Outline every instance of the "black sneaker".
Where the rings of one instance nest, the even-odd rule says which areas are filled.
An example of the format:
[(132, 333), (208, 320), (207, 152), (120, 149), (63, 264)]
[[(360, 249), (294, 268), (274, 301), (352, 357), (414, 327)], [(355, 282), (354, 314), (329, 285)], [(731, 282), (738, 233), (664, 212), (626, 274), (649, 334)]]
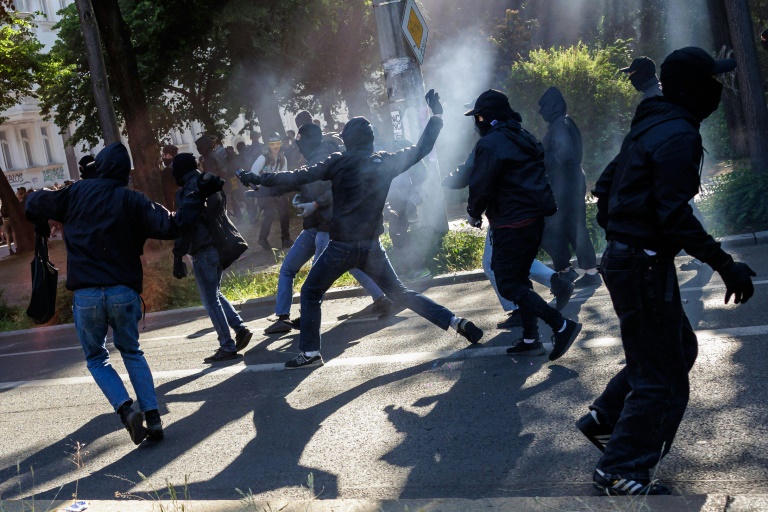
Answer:
[(147, 435), (147, 430), (144, 426), (144, 415), (140, 412), (132, 410), (127, 413), (124, 424), (130, 435), (131, 439), (135, 445), (139, 445)]
[(252, 338), (253, 334), (247, 327), (244, 327), (236, 333), (235, 341), (236, 345), (236, 352), (239, 352), (246, 348)]
[(320, 354), (312, 357), (308, 357), (301, 353), (295, 358), (285, 363), (284, 367), (287, 369), (292, 369), (307, 368), (323, 366), (324, 362)]
[(608, 474), (596, 469), (593, 475), (593, 483), (594, 487), (603, 493), (610, 495), (621, 496), (644, 495), (671, 495), (671, 490), (662, 484), (648, 480), (641, 480), (625, 478), (620, 475)]
[(537, 356), (545, 354), (547, 352), (539, 339), (531, 343), (526, 343), (521, 337), (513, 342), (512, 346), (506, 350), (506, 354), (513, 356)]
[(163, 440), (164, 436), (161, 419), (157, 409), (145, 411), (147, 431), (147, 439), (155, 441)]
[(283, 249), (287, 249), (291, 248), (294, 242), (289, 238), (287, 239), (283, 239), (282, 242), (282, 247)]
[(599, 287), (602, 283), (599, 273), (591, 274), (587, 274), (585, 273), (582, 277), (576, 280), (573, 284), (575, 288), (595, 287)]
[(388, 297), (382, 296), (374, 302), (371, 310), (371, 314), (376, 316), (380, 319), (386, 318), (392, 315), (392, 312), (394, 304)]
[(552, 336), (553, 349), (549, 356), (549, 361), (554, 361), (563, 355), (570, 347), (582, 328), (582, 324), (573, 321), (569, 319), (565, 319), (566, 325), (562, 332), (555, 332)]
[(288, 318), (283, 318), (279, 318), (271, 325), (264, 330), (264, 334), (270, 334), (290, 332), (293, 328), (293, 325)]
[(592, 442), (601, 452), (604, 452), (612, 434), (613, 429), (608, 424), (606, 420), (601, 421), (599, 412), (592, 410), (576, 422), (576, 426), (588, 440)]
[(565, 279), (561, 278), (559, 273), (554, 273), (551, 278), (551, 285), (550, 290), (555, 299), (555, 306), (558, 311), (561, 311), (568, 303), (575, 288), (575, 285)]
[(573, 283), (579, 277), (578, 274), (572, 266), (569, 266), (568, 270), (558, 272), (560, 278), (565, 280), (568, 282)]
[(501, 322), (497, 323), (497, 329), (511, 329), (519, 327), (522, 327), (522, 319), (518, 311), (513, 311), (512, 313), (508, 314), (507, 319)]
[(230, 352), (219, 348), (213, 355), (206, 358), (204, 360), (205, 363), (215, 363), (235, 359), (239, 356), (236, 352)]
[(273, 251), (273, 249), (272, 247), (267, 240), (259, 240), (258, 244), (266, 251)]
[(458, 328), (457, 332), (468, 340), (470, 343), (475, 344), (479, 342), (483, 335), (482, 329), (478, 328), (474, 323), (467, 319), (461, 319)]

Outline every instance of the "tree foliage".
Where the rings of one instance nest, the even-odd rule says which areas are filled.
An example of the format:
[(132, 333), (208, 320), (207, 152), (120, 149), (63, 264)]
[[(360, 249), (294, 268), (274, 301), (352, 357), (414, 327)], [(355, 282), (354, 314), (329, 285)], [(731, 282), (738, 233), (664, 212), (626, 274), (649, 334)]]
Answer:
[(513, 108), (520, 111), (525, 126), (541, 138), (546, 131), (546, 125), (538, 113), (538, 100), (548, 87), (554, 86), (560, 89), (568, 105), (568, 112), (582, 131), (584, 150), (583, 166), (589, 179), (595, 179), (618, 150), (623, 136), (628, 130), (639, 96), (626, 78), (616, 70), (629, 60), (627, 43), (621, 42), (604, 47), (591, 47), (583, 43), (566, 48), (539, 49), (531, 51), (528, 60), (515, 63), (511, 68), (507, 88)]
[[(34, 37), (33, 26), (31, 22), (12, 15), (8, 20), (8, 24), (0, 26), (0, 111), (3, 111), (21, 102), (24, 98), (36, 96), (35, 90), (35, 76), (41, 65), (40, 51), (43, 45)], [(0, 124), (7, 119), (0, 117)]]

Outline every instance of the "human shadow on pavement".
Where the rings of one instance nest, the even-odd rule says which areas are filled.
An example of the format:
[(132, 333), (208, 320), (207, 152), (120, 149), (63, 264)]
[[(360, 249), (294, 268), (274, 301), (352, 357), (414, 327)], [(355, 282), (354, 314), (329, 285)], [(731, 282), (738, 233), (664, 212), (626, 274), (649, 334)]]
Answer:
[[(503, 355), (490, 364), (488, 358), (467, 360), (450, 370), (445, 361), (428, 373), (440, 374), (441, 380), (454, 378), (455, 382), (448, 392), (418, 399), (408, 409), (389, 405), (385, 409), (393, 426), (406, 437), (398, 446), (382, 457), (385, 462), (400, 467), (411, 469), (399, 497), (403, 499), (454, 498), (474, 499), (507, 496), (537, 496), (541, 490), (529, 488), (525, 475), (515, 475), (515, 469), (536, 437), (535, 433), (523, 431), (522, 416), (526, 414), (527, 399), (579, 375), (575, 372), (559, 365), (548, 366), (547, 356), (515, 358)], [(545, 378), (533, 386), (525, 387), (526, 381), (539, 372), (549, 372)], [(430, 407), (431, 411), (425, 414), (420, 411)]]

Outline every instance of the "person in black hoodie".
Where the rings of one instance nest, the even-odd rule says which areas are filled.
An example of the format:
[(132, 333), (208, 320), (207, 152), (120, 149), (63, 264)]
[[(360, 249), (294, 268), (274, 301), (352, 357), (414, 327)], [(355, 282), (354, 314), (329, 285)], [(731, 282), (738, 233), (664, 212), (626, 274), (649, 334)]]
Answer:
[[(192, 259), (195, 278), (202, 303), (211, 320), (218, 337), (219, 347), (212, 355), (204, 359), (204, 363), (216, 363), (237, 358), (237, 352), (246, 348), (253, 334), (245, 325), (241, 317), (220, 290), (222, 276), (224, 270), (210, 225), (223, 225), (228, 221), (211, 222), (217, 217), (226, 217), (226, 197), (223, 190), (207, 198), (205, 213), (199, 217), (191, 229), (176, 239), (173, 250), (174, 258), (173, 276), (180, 280), (188, 274), (182, 257), (188, 253)], [(172, 161), (172, 175), (179, 188), (176, 193), (176, 203), (197, 190), (200, 174), (195, 157), (190, 153), (179, 153)], [(231, 337), (230, 326), (235, 332), (235, 339)]]
[(347, 123), (341, 136), (347, 151), (334, 154), (323, 162), (291, 172), (258, 175), (246, 172), (240, 176), (244, 184), (263, 184), (267, 186), (299, 186), (318, 181), (330, 181), (332, 185), (333, 211), (330, 228), (330, 242), (313, 266), (301, 290), (300, 355), (285, 364), (286, 369), (321, 366), (323, 362), (320, 352), (321, 303), (324, 294), (344, 272), (353, 268), (361, 269), (397, 304), (402, 304), (443, 329), (453, 328), (472, 343), (478, 343), (484, 333), (470, 321), (456, 316), (449, 310), (426, 297), (404, 287), (393, 270), (378, 238), (383, 232), (383, 209), (391, 181), (430, 153), (442, 127), (442, 106), (436, 93), (431, 89), (426, 97), (433, 114), (417, 144), (395, 153), (380, 152), (374, 153), (374, 136), (370, 122), (363, 117), (355, 117)]
[(756, 275), (746, 264), (735, 262), (705, 230), (693, 214), (689, 202), (699, 190), (703, 147), (699, 131), (700, 123), (717, 109), (723, 87), (714, 76), (735, 69), (734, 59), (715, 60), (701, 48), (688, 47), (672, 52), (660, 67), (663, 96), (646, 99), (640, 103), (618, 155), (604, 170), (593, 191), (598, 200), (598, 222), (605, 229), (608, 245), (602, 257), (601, 272), (618, 317), (626, 363), (589, 408), (590, 412), (577, 422), (577, 427), (603, 454), (593, 475), (594, 484), (601, 491), (612, 494), (670, 494), (669, 488), (651, 480), (654, 466), (668, 453), (686, 408), (689, 396), (689, 372), (697, 356), (697, 339), (682, 306), (673, 257), (682, 249), (709, 265), (721, 275), (726, 287), (725, 302), (745, 303), (755, 293), (751, 278)]
[[(180, 198), (178, 211), (173, 215), (162, 206), (127, 188), (131, 167), (128, 152), (122, 143), (116, 142), (105, 147), (95, 159), (98, 176), (93, 179), (84, 179), (58, 191), (42, 190), (29, 194), (26, 204), (26, 217), (34, 223), (37, 234), (45, 236), (49, 218), (61, 222), (66, 229), (67, 269), (67, 289), (74, 291), (73, 312), (75, 327), (85, 355), (88, 369), (127, 429), (133, 442), (138, 445), (146, 437), (157, 441), (164, 436), (151, 372), (139, 344), (138, 322), (142, 316), (142, 304), (143, 272), (140, 258), (147, 238), (171, 240), (190, 227), (202, 211), (205, 198), (222, 188), (224, 182), (210, 175), (200, 178), (198, 190)], [(113, 343), (121, 355), (139, 403), (139, 412), (132, 409), (133, 402), (119, 376), (110, 363), (109, 354), (105, 346), (108, 327), (112, 327)]]
[[(550, 87), (539, 100), (540, 114), (548, 124), (548, 129), (542, 142), (544, 150), (544, 159), (547, 176), (557, 205), (557, 213), (545, 219), (545, 227), (541, 246), (552, 258), (554, 269), (560, 273), (562, 277), (574, 283), (575, 288), (601, 285), (601, 279), (597, 272), (596, 254), (586, 226), (586, 179), (581, 166), (583, 148), (581, 134), (573, 119), (566, 112), (567, 105), (560, 91), (554, 87)], [(578, 275), (570, 264), (571, 246), (575, 251), (579, 266), (586, 272), (580, 279), (575, 279)]]
[(474, 108), (464, 114), (473, 117), (480, 137), (474, 149), (474, 168), (469, 177), (469, 195), (467, 208), (470, 224), (480, 229), (482, 214), (486, 215), (490, 224), (492, 251), (491, 265), (499, 292), (504, 298), (518, 305), (523, 325), (523, 338), (506, 352), (512, 355), (541, 355), (545, 351), (539, 338), (537, 317), (543, 319), (553, 330), (552, 340), (553, 348), (549, 355), (549, 360), (556, 360), (568, 350), (580, 331), (582, 324), (564, 318), (557, 309), (550, 307), (534, 290), (528, 275), (541, 243), (545, 217), (554, 214), (557, 208), (545, 171), (542, 144), (521, 125), (522, 117), (511, 108), (506, 95), (496, 90), (488, 90), (477, 98)]
[[(271, 334), (287, 332), (296, 327), (297, 320), (290, 321), (290, 309), (292, 301), (294, 278), (304, 264), (312, 258), (316, 261), (329, 243), (329, 232), (332, 216), (332, 205), (333, 201), (330, 181), (317, 181), (302, 185), (293, 202), (303, 219), (303, 229), (284, 258), (280, 268), (276, 298), (275, 313), (277, 317), (274, 323), (265, 329), (264, 334)], [(322, 162), (339, 149), (332, 141), (323, 140), (322, 130), (311, 122), (300, 127), (296, 142), (299, 150), (310, 166)], [(375, 283), (361, 270), (354, 268), (349, 272), (369, 293), (374, 301), (371, 313), (383, 317), (389, 313), (392, 303)]]

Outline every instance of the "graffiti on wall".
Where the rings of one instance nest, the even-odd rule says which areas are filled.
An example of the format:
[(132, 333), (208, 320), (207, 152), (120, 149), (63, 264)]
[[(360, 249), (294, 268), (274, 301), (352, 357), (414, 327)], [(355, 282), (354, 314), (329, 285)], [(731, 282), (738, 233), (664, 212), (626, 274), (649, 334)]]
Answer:
[(58, 168), (48, 169), (42, 171), (43, 181), (46, 182), (55, 182), (59, 180), (63, 181), (65, 178), (64, 171), (63, 167), (56, 167)]

